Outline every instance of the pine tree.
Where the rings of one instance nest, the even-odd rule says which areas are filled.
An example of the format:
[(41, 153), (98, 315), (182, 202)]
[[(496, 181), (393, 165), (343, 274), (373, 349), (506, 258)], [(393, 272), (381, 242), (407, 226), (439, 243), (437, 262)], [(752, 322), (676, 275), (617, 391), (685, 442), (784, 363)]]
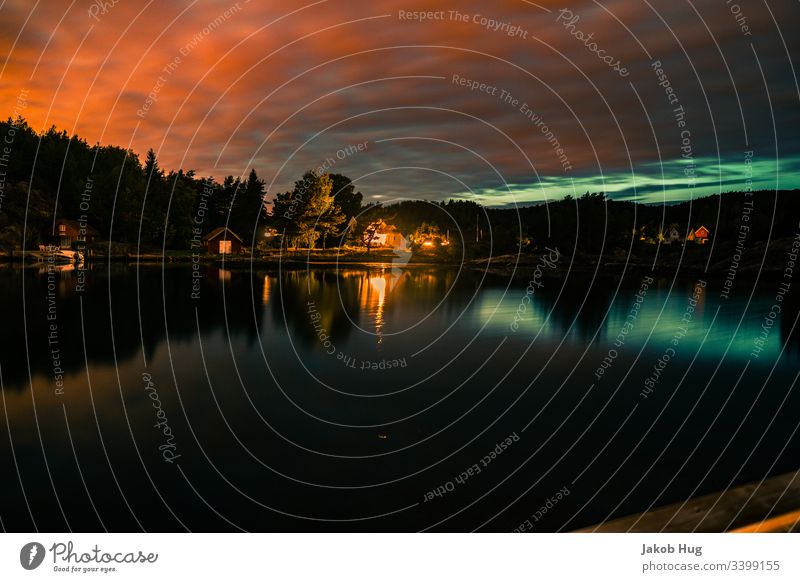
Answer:
[(287, 246), (297, 246), (301, 244), (312, 249), (321, 237), (323, 248), (327, 243), (327, 239), (337, 233), (340, 225), (346, 220), (345, 216), (336, 204), (332, 192), (333, 182), (329, 174), (318, 175), (313, 171), (307, 171), (302, 179), (296, 182), (293, 191), (277, 195), (272, 219), (273, 225), (284, 233)]

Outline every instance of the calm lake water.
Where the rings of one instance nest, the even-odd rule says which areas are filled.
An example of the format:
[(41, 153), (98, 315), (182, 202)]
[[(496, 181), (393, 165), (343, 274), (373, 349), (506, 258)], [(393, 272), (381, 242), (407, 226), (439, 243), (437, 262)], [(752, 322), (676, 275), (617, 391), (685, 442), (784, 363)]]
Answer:
[(49, 274), (43, 267), (0, 266), (0, 285), (4, 306), (0, 356), (3, 414), (0, 433), (0, 518), (6, 530), (196, 531), (201, 530), (302, 531), (512, 530), (529, 518), (535, 531), (568, 530), (798, 468), (800, 342), (792, 331), (798, 317), (797, 299), (786, 295), (773, 315), (779, 281), (737, 281), (730, 299), (721, 298), (721, 282), (655, 279), (645, 288), (640, 274), (626, 278), (544, 277), (526, 291), (527, 282), (456, 269), (365, 267), (294, 270), (173, 266), (100, 265), (82, 274), (67, 270)]

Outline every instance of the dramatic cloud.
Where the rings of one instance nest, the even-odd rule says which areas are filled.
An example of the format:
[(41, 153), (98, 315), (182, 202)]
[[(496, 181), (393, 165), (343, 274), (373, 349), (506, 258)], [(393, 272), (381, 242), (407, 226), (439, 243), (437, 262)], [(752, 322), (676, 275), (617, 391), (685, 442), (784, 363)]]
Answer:
[[(788, 0), (761, 4), (714, 1), (657, 3), (612, 0), (601, 4), (582, 0), (569, 5), (520, 1), (445, 3), (375, 1), (368, 4), (331, 0), (302, 5), (284, 0), (257, 2), (219, 0), (188, 2), (77, 1), (73, 3), (7, 0), (0, 9), (0, 44), (5, 57), (0, 74), (0, 95), (10, 116), (21, 90), (28, 90), (24, 114), (35, 128), (57, 125), (93, 141), (129, 146), (140, 153), (153, 146), (165, 168), (193, 168), (203, 175), (243, 174), (252, 166), (269, 181), (273, 194), (288, 187), (304, 170), (324, 164), (355, 179), (368, 197), (475, 198), (490, 204), (522, 203), (592, 190), (651, 201), (673, 200), (744, 187), (746, 151), (753, 151), (754, 187), (795, 187), (800, 127), (799, 94), (794, 70), (799, 41), (791, 26), (800, 16), (798, 5)], [(353, 154), (353, 145), (366, 142), (367, 149)]]

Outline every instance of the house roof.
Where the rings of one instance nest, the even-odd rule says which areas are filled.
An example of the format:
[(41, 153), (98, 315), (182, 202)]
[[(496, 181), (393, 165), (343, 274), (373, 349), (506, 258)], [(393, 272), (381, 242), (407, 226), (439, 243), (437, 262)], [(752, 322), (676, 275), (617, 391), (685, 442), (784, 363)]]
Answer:
[[(700, 227), (696, 229), (695, 234), (697, 236), (706, 236), (710, 233), (709, 229), (704, 226), (701, 225)], [(700, 234), (703, 233), (705, 234)]]
[[(230, 229), (226, 227), (218, 227), (207, 234), (200, 240), (207, 241), (217, 237), (221, 234), (226, 231), (231, 237), (236, 238), (241, 244), (243, 241), (235, 232)], [(227, 235), (225, 238), (229, 238)]]
[[(68, 226), (73, 229), (80, 231), (82, 228), (81, 223), (78, 221), (64, 218), (56, 219), (56, 225), (63, 224)], [(87, 223), (86, 223), (83, 228), (88, 236), (89, 235), (95, 236), (99, 235), (99, 231)]]

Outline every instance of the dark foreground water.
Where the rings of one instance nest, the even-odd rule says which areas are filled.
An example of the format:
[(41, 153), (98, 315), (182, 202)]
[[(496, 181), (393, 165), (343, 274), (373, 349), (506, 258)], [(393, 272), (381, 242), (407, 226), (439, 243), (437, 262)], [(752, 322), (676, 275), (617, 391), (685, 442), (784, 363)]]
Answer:
[(655, 280), (645, 289), (639, 275), (626, 279), (573, 277), (536, 279), (540, 286), (459, 270), (364, 268), (302, 270), (134, 267), (98, 265), (86, 273), (0, 266), (2, 410), (0, 418), (0, 519), (5, 530), (316, 530), (320, 531), (511, 530), (528, 520), (535, 531), (567, 530), (797, 468), (799, 399), (796, 388), (800, 347), (792, 330), (799, 312), (793, 295), (780, 296), (779, 281), (737, 281), (730, 299), (720, 297), (721, 282)]

